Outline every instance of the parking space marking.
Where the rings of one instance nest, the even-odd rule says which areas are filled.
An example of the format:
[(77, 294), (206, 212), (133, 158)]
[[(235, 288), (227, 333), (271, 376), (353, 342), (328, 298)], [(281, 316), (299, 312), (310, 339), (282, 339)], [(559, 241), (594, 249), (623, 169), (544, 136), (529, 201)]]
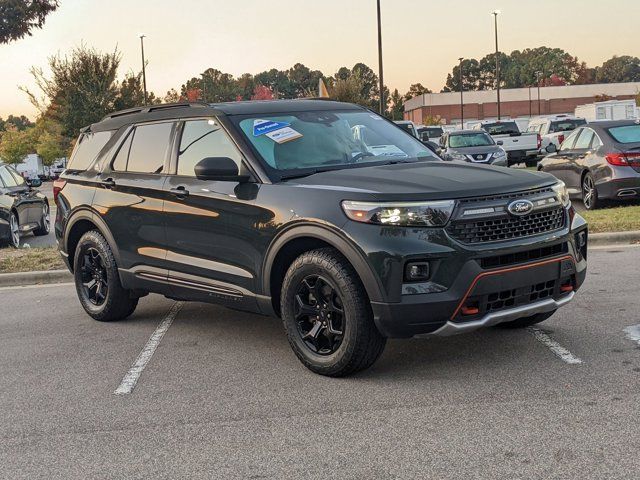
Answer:
[(633, 325), (628, 327), (624, 329), (625, 334), (628, 339), (636, 343), (640, 346), (640, 324), (636, 324), (638, 325)]
[(572, 354), (569, 350), (562, 346), (550, 337), (547, 333), (540, 329), (535, 327), (528, 327), (528, 329), (540, 343), (546, 346), (559, 358), (566, 363), (571, 364), (580, 364), (584, 362), (581, 359)]
[(124, 395), (132, 393), (141, 374), (153, 355), (157, 347), (182, 307), (184, 302), (176, 302), (171, 308), (168, 313), (152, 334), (135, 361), (123, 378), (119, 386), (113, 393), (117, 395)]

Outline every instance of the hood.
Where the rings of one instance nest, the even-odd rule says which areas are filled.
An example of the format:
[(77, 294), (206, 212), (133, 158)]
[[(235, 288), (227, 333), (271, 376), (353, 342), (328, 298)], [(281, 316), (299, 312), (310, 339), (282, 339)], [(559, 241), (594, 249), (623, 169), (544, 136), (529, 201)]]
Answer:
[(319, 173), (302, 178), (288, 181), (288, 185), (304, 188), (325, 189), (353, 194), (358, 193), (371, 195), (374, 199), (382, 201), (389, 200), (425, 200), (452, 199), (506, 193), (548, 186), (558, 181), (549, 174), (524, 170), (463, 163), (439, 162), (416, 162), (418, 163), (401, 164), (344, 169)]
[(448, 151), (451, 153), (456, 153), (468, 155), (477, 154), (483, 154), (496, 152), (502, 149), (497, 145), (490, 145), (488, 146), (480, 146), (470, 147), (454, 148), (450, 147)]

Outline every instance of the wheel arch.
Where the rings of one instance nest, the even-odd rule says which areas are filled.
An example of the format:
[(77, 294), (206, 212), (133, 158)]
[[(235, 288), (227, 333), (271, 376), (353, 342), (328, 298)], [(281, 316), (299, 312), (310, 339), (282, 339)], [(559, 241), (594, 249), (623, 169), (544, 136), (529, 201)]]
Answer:
[(64, 250), (68, 255), (69, 264), (73, 272), (74, 255), (76, 247), (83, 234), (91, 230), (97, 230), (103, 235), (112, 251), (118, 265), (120, 265), (120, 256), (114, 239), (108, 227), (102, 218), (94, 212), (88, 209), (84, 209), (74, 213), (67, 223), (63, 242)]
[(363, 252), (356, 247), (344, 234), (328, 227), (315, 224), (306, 224), (292, 227), (284, 231), (273, 240), (265, 256), (262, 271), (262, 291), (264, 295), (271, 297), (271, 304), (277, 314), (280, 310), (280, 291), (285, 274), (292, 262), (302, 253), (319, 248), (330, 247), (336, 249), (347, 260), (357, 273), (371, 301), (382, 301), (382, 289)]

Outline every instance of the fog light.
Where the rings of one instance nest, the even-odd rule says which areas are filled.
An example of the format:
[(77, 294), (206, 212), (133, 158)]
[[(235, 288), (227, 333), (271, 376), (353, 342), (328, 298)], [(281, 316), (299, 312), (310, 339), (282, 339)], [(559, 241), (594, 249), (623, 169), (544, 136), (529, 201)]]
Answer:
[(428, 262), (411, 262), (406, 265), (405, 272), (405, 281), (411, 282), (428, 281), (430, 274), (430, 267)]

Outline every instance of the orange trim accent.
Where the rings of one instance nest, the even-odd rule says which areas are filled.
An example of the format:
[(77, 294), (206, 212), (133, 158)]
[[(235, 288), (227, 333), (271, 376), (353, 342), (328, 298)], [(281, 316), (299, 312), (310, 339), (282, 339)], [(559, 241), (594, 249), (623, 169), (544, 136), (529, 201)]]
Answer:
[(574, 290), (573, 286), (571, 285), (563, 285), (560, 287), (560, 291), (563, 292), (570, 292)]
[(560, 262), (564, 260), (571, 260), (575, 264), (575, 259), (570, 255), (566, 255), (566, 256), (525, 265), (489, 271), (480, 273), (473, 281), (451, 317), (451, 321), (456, 317), (472, 291), (480, 279), (488, 276), (522, 270), (552, 263)]
[(474, 315), (480, 312), (478, 307), (472, 307), (466, 306), (461, 309), (463, 315)]

